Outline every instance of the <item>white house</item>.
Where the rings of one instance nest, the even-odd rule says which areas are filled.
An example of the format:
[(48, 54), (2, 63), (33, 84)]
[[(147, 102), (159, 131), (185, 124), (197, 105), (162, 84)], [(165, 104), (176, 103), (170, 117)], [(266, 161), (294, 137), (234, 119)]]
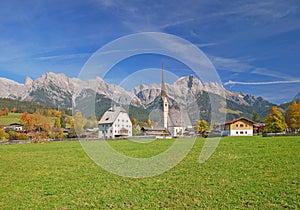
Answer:
[(98, 137), (102, 139), (113, 139), (119, 137), (128, 137), (132, 136), (132, 123), (126, 111), (121, 107), (119, 107), (113, 106), (104, 113), (100, 120), (98, 124), (99, 128), (99, 133)]
[(23, 128), (23, 125), (18, 123), (13, 123), (11, 124), (10, 124), (8, 128), (9, 128), (17, 132), (22, 132)]

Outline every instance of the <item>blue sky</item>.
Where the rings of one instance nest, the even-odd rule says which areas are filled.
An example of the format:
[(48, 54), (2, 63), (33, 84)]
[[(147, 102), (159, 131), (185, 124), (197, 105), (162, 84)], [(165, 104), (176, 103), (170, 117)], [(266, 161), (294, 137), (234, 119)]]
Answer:
[[(194, 44), (206, 54), (215, 67), (225, 88), (232, 91), (248, 93), (257, 96), (261, 96), (275, 103), (280, 103), (291, 100), (300, 90), (300, 2), (296, 0), (233, 1), (213, 0), (158, 0), (154, 1), (132, 0), (87, 0), (83, 1), (73, 0), (58, 1), (54, 0), (36, 0), (18, 1), (12, 0), (0, 2), (0, 76), (15, 80), (22, 83), (27, 75), (34, 79), (47, 72), (63, 73), (70, 77), (77, 77), (83, 66), (92, 54), (107, 43), (126, 35), (141, 32), (161, 32), (176, 35)], [(163, 59), (167, 70), (177, 69), (183, 76), (188, 72), (183, 65), (170, 59), (153, 56), (145, 56), (144, 60), (134, 59), (119, 64), (115, 68), (130, 72), (138, 66), (142, 69), (161, 69), (161, 60)], [(113, 82), (113, 77), (117, 78), (120, 74), (112, 74), (109, 81)]]

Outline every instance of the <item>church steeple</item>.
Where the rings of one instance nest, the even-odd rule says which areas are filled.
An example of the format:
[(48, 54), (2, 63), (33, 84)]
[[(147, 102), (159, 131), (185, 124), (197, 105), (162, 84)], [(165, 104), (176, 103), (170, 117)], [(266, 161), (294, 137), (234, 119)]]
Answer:
[(164, 65), (162, 62), (162, 76), (161, 91), (161, 95), (163, 106), (163, 125), (165, 129), (168, 129), (168, 119), (169, 111), (169, 107), (167, 99), (166, 87), (164, 79)]
[(162, 75), (161, 90), (161, 94), (162, 98), (165, 98), (167, 94), (166, 93), (166, 88), (164, 78), (164, 63), (162, 63)]

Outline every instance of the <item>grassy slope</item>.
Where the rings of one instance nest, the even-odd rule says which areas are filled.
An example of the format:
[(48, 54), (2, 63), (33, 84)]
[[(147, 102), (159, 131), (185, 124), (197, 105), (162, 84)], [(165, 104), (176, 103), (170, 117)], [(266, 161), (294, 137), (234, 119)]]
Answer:
[[(62, 209), (76, 209), (131, 208), (137, 209), (148, 208), (200, 208), (209, 209), (223, 208), (227, 209), (240, 208), (266, 209), (285, 208), (300, 208), (299, 197), (300, 141), (299, 137), (281, 137), (272, 138), (250, 137), (228, 137), (222, 139), (219, 146), (213, 156), (204, 165), (197, 162), (205, 139), (198, 139), (193, 149), (185, 159), (176, 167), (161, 175), (145, 179), (135, 179), (123, 178), (106, 172), (91, 161), (83, 151), (79, 142), (60, 142), (44, 144), (14, 145), (6, 145), (0, 146), (0, 173), (1, 177), (0, 188), (0, 209)], [(130, 154), (136, 157), (148, 156), (157, 153), (157, 147), (161, 151), (168, 147), (172, 140), (161, 140), (148, 144), (135, 144), (129, 141), (111, 141), (111, 145), (123, 153)]]
[[(0, 116), (0, 125), (5, 125), (5, 126), (9, 125), (13, 123), (20, 123), (20, 120), (22, 113), (10, 113), (6, 116)], [(56, 118), (54, 117), (49, 117), (52, 127), (55, 123)]]
[(0, 125), (8, 125), (14, 123), (19, 123), (20, 118), (22, 114), (20, 113), (10, 113), (6, 116), (0, 116)]

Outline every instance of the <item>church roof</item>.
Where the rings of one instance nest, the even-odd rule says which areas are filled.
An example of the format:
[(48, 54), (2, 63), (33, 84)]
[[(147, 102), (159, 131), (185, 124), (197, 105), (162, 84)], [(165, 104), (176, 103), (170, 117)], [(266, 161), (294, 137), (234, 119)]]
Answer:
[(169, 112), (168, 123), (168, 127), (180, 127), (185, 126), (183, 127), (189, 126), (193, 125), (192, 124), (190, 120), (190, 118), (188, 114), (187, 110), (182, 110), (170, 109)]

